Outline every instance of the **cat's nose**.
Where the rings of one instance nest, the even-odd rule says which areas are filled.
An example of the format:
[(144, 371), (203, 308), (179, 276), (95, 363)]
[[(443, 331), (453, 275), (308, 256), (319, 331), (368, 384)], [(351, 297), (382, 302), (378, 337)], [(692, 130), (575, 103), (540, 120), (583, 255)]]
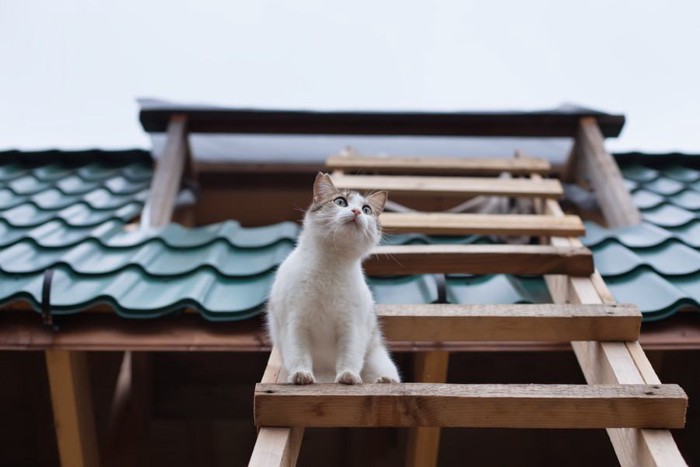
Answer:
[(361, 212), (360, 210), (356, 208), (352, 208), (351, 210), (356, 216), (360, 214)]

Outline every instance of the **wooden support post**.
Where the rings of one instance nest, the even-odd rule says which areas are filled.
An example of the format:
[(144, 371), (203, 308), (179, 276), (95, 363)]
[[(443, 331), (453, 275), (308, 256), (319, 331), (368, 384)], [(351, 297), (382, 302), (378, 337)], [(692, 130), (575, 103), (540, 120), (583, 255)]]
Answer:
[(181, 184), (182, 176), (188, 166), (192, 171), (192, 162), (188, 162), (189, 152), (187, 133), (187, 121), (184, 115), (175, 114), (171, 118), (168, 127), (166, 143), (163, 153), (158, 161), (151, 185), (151, 189), (142, 214), (142, 226), (146, 228), (153, 227), (160, 227), (166, 224), (171, 220), (175, 207), (176, 198)]
[[(440, 433), (440, 427), (415, 427), (410, 429), (406, 455), (406, 467), (436, 467), (439, 455)], [(437, 383), (446, 383), (449, 357), (449, 352), (443, 351), (415, 353), (414, 378), (416, 382)]]
[(590, 116), (581, 120), (573, 154), (574, 158), (567, 167), (569, 174), (573, 171), (586, 177), (595, 191), (599, 206), (609, 227), (613, 228), (633, 225), (641, 223), (641, 216), (626, 187), (620, 171), (614, 159), (607, 151), (604, 146), (604, 139), (596, 120)]
[(82, 352), (58, 350), (47, 350), (45, 354), (52, 402), (54, 421), (61, 464), (64, 467), (91, 467), (99, 465), (99, 459), (96, 438), (94, 417), (92, 407), (92, 399), (87, 367), (86, 354)]
[[(292, 467), (296, 465), (304, 433), (304, 426), (294, 427), (260, 427), (257, 440), (248, 467)], [(286, 382), (287, 374), (283, 367), (281, 355), (277, 349), (273, 348), (265, 371), (260, 383)]]

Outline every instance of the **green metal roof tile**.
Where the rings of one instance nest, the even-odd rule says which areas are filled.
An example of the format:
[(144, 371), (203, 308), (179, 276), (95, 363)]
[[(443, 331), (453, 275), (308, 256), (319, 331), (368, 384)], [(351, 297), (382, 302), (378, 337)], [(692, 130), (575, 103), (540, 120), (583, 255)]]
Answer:
[(109, 274), (126, 268), (137, 267), (152, 276), (171, 276), (188, 274), (199, 269), (213, 268), (221, 275), (236, 277), (259, 275), (275, 269), (294, 247), (289, 243), (275, 243), (269, 246), (255, 249), (244, 249), (238, 248), (221, 239), (198, 247), (175, 250), (160, 242), (149, 242), (126, 248), (107, 248), (93, 240), (86, 240), (74, 246), (49, 249), (38, 247), (34, 241), (23, 240), (0, 251), (0, 270), (9, 274), (19, 273), (23, 274), (40, 272), (48, 268), (62, 265), (78, 273), (86, 275), (100, 275)]
[(453, 236), (430, 236), (422, 234), (390, 234), (384, 233), (381, 242), (384, 245), (406, 245), (419, 244), (423, 245), (432, 244), (470, 244), (483, 242), (487, 242), (486, 237), (481, 235)]
[(413, 276), (389, 277), (371, 277), (367, 279), (373, 294), (376, 302), (382, 304), (418, 304), (433, 303), (438, 300), (438, 290), (436, 278), (432, 275), (417, 275)]
[(495, 275), (465, 276), (449, 275), (446, 280), (447, 303), (472, 304), (505, 304), (528, 303), (552, 303), (545, 281), (542, 277), (532, 277), (499, 274)]
[(673, 234), (673, 235), (688, 245), (700, 250), (700, 221), (694, 221), (687, 224), (676, 227), (670, 227), (666, 230)]
[(692, 212), (674, 205), (666, 204), (647, 210), (641, 210), (642, 218), (646, 221), (661, 227), (676, 227), (684, 225), (698, 218), (698, 214)]
[(668, 197), (669, 201), (675, 205), (690, 211), (696, 211), (700, 210), (700, 192), (690, 189), (686, 189), (674, 195)]
[(605, 241), (614, 240), (630, 248), (642, 248), (651, 247), (667, 241), (673, 237), (673, 234), (667, 230), (646, 222), (636, 225), (614, 229), (606, 229), (593, 222), (585, 222), (586, 234), (582, 239), (583, 243), (589, 247), (593, 247)]
[(647, 267), (664, 276), (672, 276), (685, 275), (700, 271), (700, 252), (674, 239), (649, 248), (631, 249), (616, 241), (609, 241), (590, 248), (593, 253), (596, 266), (605, 278), (628, 273), (640, 267)]
[(662, 196), (652, 192), (642, 189), (636, 189), (632, 194), (632, 199), (636, 206), (640, 209), (650, 209), (658, 206), (664, 203), (666, 199)]
[[(642, 268), (627, 274), (614, 277), (606, 277), (605, 281), (617, 301), (623, 303), (633, 303), (639, 305), (645, 321), (653, 321), (662, 319), (675, 313), (680, 307), (687, 305), (698, 304), (697, 300), (689, 297), (687, 293), (675, 286), (663, 277), (651, 270)], [(700, 279), (700, 277), (695, 277), (694, 281)]]
[(78, 227), (95, 226), (113, 219), (130, 220), (139, 214), (142, 208), (142, 202), (131, 202), (115, 210), (93, 210), (85, 204), (75, 204), (57, 211), (46, 211), (30, 203), (23, 204), (7, 210), (0, 211), (0, 219), (15, 227), (35, 227), (53, 220), (61, 220), (70, 226)]
[(643, 185), (644, 189), (654, 192), (658, 194), (666, 196), (675, 194), (685, 189), (686, 185), (685, 184), (673, 179), (665, 177), (660, 177), (648, 182), (644, 182)]
[[(261, 312), (274, 277), (273, 273), (243, 278), (230, 278), (219, 275), (214, 270), (201, 270), (189, 275), (164, 278), (147, 277), (137, 268), (133, 267), (103, 276), (84, 276), (63, 268), (55, 269), (51, 290), (51, 307), (53, 315), (71, 314), (99, 304), (108, 304), (120, 315), (127, 318), (152, 318), (169, 314), (186, 306), (200, 310), (208, 320), (236, 320), (249, 318)], [(37, 312), (41, 307), (41, 293), (44, 274), (22, 275), (7, 275), (0, 272), (0, 305), (19, 299), (28, 300)]]
[(625, 166), (621, 167), (621, 171), (623, 176), (627, 179), (631, 180), (635, 182), (648, 182), (654, 180), (660, 176), (659, 172), (657, 170), (638, 164), (630, 164)]
[(700, 170), (696, 170), (691, 168), (678, 165), (676, 165), (666, 168), (662, 171), (665, 176), (676, 180), (685, 183), (691, 183), (700, 180)]
[(0, 183), (4, 183), (11, 180), (21, 177), (28, 172), (28, 168), (13, 161), (1, 164), (0, 165)]

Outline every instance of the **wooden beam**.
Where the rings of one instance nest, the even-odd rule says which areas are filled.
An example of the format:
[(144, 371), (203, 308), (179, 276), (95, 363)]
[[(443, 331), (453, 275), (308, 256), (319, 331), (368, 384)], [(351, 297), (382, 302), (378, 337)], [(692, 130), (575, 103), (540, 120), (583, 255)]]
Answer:
[(430, 304), (426, 305), (377, 305), (376, 310), (382, 324), (383, 331), (387, 339), (393, 341), (555, 341), (590, 340), (609, 341), (630, 341), (638, 339), (641, 323), (641, 314), (638, 308), (632, 305), (558, 305), (546, 304), (524, 305), (465, 305)]
[[(410, 429), (406, 454), (406, 467), (436, 467), (438, 462), (441, 429), (437, 427), (415, 427)], [(447, 374), (449, 358), (449, 352), (443, 351), (435, 351), (431, 352), (419, 352), (415, 354), (414, 375), (414, 381), (424, 383), (445, 383), (447, 379)]]
[[(135, 320), (119, 318), (113, 311), (97, 312), (86, 311), (63, 319), (61, 333), (56, 333), (41, 323), (34, 312), (2, 310), (0, 314), (0, 350), (23, 351), (64, 350), (121, 352), (125, 350), (154, 352), (159, 351), (182, 352), (269, 352), (271, 345), (267, 338), (262, 322), (258, 319), (234, 322), (209, 322), (195, 312), (149, 320)], [(640, 341), (645, 350), (700, 350), (700, 325), (693, 313), (679, 313), (675, 316), (652, 326), (643, 326)], [(452, 342), (391, 340), (389, 342), (393, 352), (444, 350), (455, 352), (494, 351), (570, 351), (569, 343), (554, 342), (496, 341), (456, 341)], [(393, 333), (390, 327), (386, 329), (389, 333)]]
[[(261, 427), (249, 463), (249, 467), (292, 467), (296, 465), (304, 433), (304, 426), (285, 427), (281, 425), (270, 425)], [(260, 382), (264, 383), (286, 383), (287, 374), (283, 367), (281, 355), (277, 349), (273, 347), (266, 369)]]
[(597, 119), (606, 136), (617, 136), (624, 125), (624, 116), (607, 114), (583, 109), (578, 112), (541, 111), (533, 112), (393, 112), (266, 110), (185, 106), (164, 104), (159, 106), (149, 106), (141, 111), (140, 120), (146, 132), (161, 132), (166, 129), (170, 116), (174, 114), (187, 114), (191, 132), (197, 133), (313, 134), (401, 135), (466, 136), (553, 136), (574, 137), (579, 119), (583, 116), (591, 116)]
[(420, 426), (502, 428), (599, 428), (616, 427), (657, 428), (682, 428), (685, 424), (687, 396), (678, 385), (502, 385), (480, 384), (464, 385), (409, 383), (397, 384), (368, 384), (353, 386), (322, 384), (303, 387), (284, 384), (257, 384), (255, 391), (255, 419), (257, 424), (272, 426), (343, 427), (407, 427)]
[(82, 352), (74, 352), (62, 350), (50, 350), (45, 352), (45, 356), (50, 387), (54, 421), (61, 465), (65, 466), (90, 467), (99, 465), (99, 458), (95, 432), (95, 425), (92, 407), (92, 399), (87, 367), (86, 354)]
[(335, 186), (339, 189), (359, 190), (363, 191), (384, 190), (388, 191), (393, 195), (440, 196), (450, 197), (495, 196), (559, 198), (563, 196), (563, 190), (559, 181), (554, 179), (544, 179), (537, 181), (529, 179), (507, 179), (483, 177), (445, 177), (423, 176), (363, 175), (332, 176)]
[(614, 228), (640, 224), (641, 216), (626, 187), (620, 171), (614, 159), (607, 151), (604, 146), (604, 138), (595, 119), (585, 118), (581, 120), (576, 142), (575, 164), (591, 183), (600, 208), (610, 228)]
[(341, 155), (333, 155), (326, 160), (326, 167), (331, 170), (356, 171), (366, 171), (376, 173), (385, 173), (451, 175), (498, 175), (503, 172), (519, 175), (534, 173), (547, 174), (551, 169), (550, 163), (544, 159), (528, 157), (495, 159), (491, 158), (468, 158), (464, 157), (454, 158), (437, 157), (359, 156), (346, 157)]
[[(585, 377), (589, 384), (658, 384), (659, 380), (637, 343), (614, 343), (587, 341), (572, 342), (573, 348)], [(607, 431), (621, 465), (626, 466), (682, 466), (686, 464), (670, 432), (666, 430), (608, 428)], [(614, 304), (615, 300), (597, 271), (589, 277), (574, 278), (561, 276), (545, 276), (550, 293), (555, 303), (598, 304)], [(548, 241), (553, 245), (570, 246), (580, 245), (581, 241), (575, 238), (553, 237)], [(552, 215), (564, 215), (557, 202), (547, 200), (543, 207), (545, 213)], [(630, 348), (634, 349), (634, 353), (630, 352)]]
[(538, 215), (522, 215), (508, 214), (504, 215), (490, 214), (475, 214), (461, 213), (457, 214), (445, 213), (396, 213), (384, 212), (380, 218), (383, 231), (390, 234), (411, 233), (420, 233), (428, 235), (469, 235), (473, 234), (494, 235), (521, 235), (544, 236), (554, 235), (565, 236), (576, 236), (585, 234), (585, 227), (578, 216), (565, 216), (560, 218), (552, 216)]
[(191, 167), (191, 163), (187, 161), (189, 153), (187, 134), (187, 120), (184, 115), (176, 114), (171, 117), (168, 127), (166, 143), (162, 154), (158, 162), (152, 179), (150, 191), (141, 218), (142, 226), (146, 228), (153, 227), (161, 227), (170, 222), (175, 208), (175, 203), (180, 187), (183, 174), (187, 165)]
[(575, 276), (590, 275), (593, 271), (593, 262), (591, 252), (586, 247), (558, 247), (542, 245), (416, 245), (382, 246), (376, 247), (364, 264), (365, 273), (372, 275), (402, 275), (436, 273), (453, 274), (458, 273), (481, 274), (565, 274)]

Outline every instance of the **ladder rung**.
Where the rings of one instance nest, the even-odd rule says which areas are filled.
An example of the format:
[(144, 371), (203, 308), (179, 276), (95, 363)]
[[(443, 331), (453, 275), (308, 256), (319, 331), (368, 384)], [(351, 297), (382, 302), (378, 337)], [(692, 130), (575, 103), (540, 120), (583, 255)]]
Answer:
[(564, 274), (574, 276), (587, 276), (594, 272), (592, 253), (586, 247), (558, 247), (547, 245), (498, 245), (416, 245), (382, 246), (376, 247), (364, 264), (365, 271), (371, 275), (404, 275), (433, 273), (456, 274), (462, 273), (467, 274), (529, 274), (533, 275), (554, 274)]
[(499, 235), (580, 236), (585, 234), (585, 228), (579, 216), (570, 215), (559, 217), (543, 215), (495, 215), (473, 214), (431, 213), (390, 213), (386, 212), (381, 215), (382, 227), (386, 233), (421, 233), (431, 235), (459, 235), (480, 234)]
[(389, 157), (377, 156), (331, 156), (326, 161), (326, 165), (329, 169), (346, 171), (363, 170), (381, 173), (427, 174), (446, 175), (497, 175), (504, 172), (521, 175), (528, 175), (533, 173), (546, 174), (551, 170), (550, 163), (544, 159), (527, 157), (495, 159), (484, 158), (410, 157), (393, 156)]
[(409, 427), (414, 426), (532, 428), (683, 428), (688, 398), (678, 385), (508, 385), (476, 384), (460, 385), (446, 384), (404, 383), (400, 384), (367, 384), (352, 386), (336, 384), (318, 384), (307, 386), (276, 384), (257, 384), (255, 392), (255, 422), (259, 426), (353, 427)]
[(635, 305), (559, 305), (549, 304), (503, 305), (424, 304), (420, 305), (376, 305), (376, 311), (381, 321), (384, 334), (389, 341), (441, 341), (445, 342), (464, 341), (524, 341), (563, 342), (579, 340), (614, 341), (634, 341), (638, 339), (641, 325), (641, 313)]
[(553, 179), (506, 179), (482, 177), (431, 177), (411, 176), (333, 175), (333, 182), (338, 189), (349, 189), (366, 191), (377, 190), (384, 190), (389, 191), (391, 195), (407, 195), (465, 197), (484, 195), (493, 196), (561, 198), (563, 191), (560, 181)]

